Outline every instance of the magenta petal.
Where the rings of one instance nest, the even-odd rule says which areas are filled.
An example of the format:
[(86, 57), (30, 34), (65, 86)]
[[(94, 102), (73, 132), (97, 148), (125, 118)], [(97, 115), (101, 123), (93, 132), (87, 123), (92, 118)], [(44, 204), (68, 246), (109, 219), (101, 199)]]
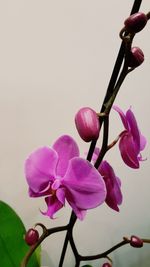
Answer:
[(48, 196), (50, 194), (51, 190), (51, 184), (50, 182), (46, 188), (43, 188), (45, 189), (38, 192), (34, 192), (30, 187), (29, 190), (29, 196), (31, 197), (35, 197)]
[(57, 139), (53, 146), (53, 148), (57, 153), (59, 157), (59, 159), (57, 167), (57, 175), (63, 177), (67, 169), (70, 158), (71, 160), (74, 157), (79, 156), (79, 150), (77, 145), (73, 138), (67, 135), (64, 135)]
[(146, 145), (147, 141), (145, 137), (140, 133), (140, 151), (143, 151)]
[(126, 117), (128, 121), (130, 128), (130, 130), (132, 134), (134, 141), (136, 144), (138, 151), (140, 151), (140, 134), (139, 129), (137, 123), (137, 122), (133, 113), (130, 108), (126, 113)]
[(64, 205), (65, 205), (65, 189), (63, 188), (59, 188), (58, 190), (57, 188), (56, 195), (57, 197), (60, 202)]
[(119, 206), (122, 202), (122, 195), (120, 187), (121, 187), (121, 182), (119, 178), (117, 177), (116, 176), (113, 169), (107, 161), (103, 161), (98, 169), (101, 174), (102, 175), (106, 185), (107, 193), (106, 199), (105, 201), (109, 207), (117, 211), (119, 211), (118, 204)]
[(106, 203), (113, 209), (117, 211), (119, 211), (118, 205), (121, 205), (122, 203), (122, 199), (123, 199), (119, 183), (120, 183), (120, 181), (118, 177), (116, 177), (116, 181), (114, 183), (113, 190), (111, 191), (110, 192), (108, 200), (106, 197)]
[(54, 180), (55, 175), (55, 171), (58, 160), (58, 158), (57, 154), (53, 149), (46, 147), (42, 147), (33, 152), (28, 158), (25, 163), (25, 173), (28, 184), (31, 190), (35, 192), (36, 193), (41, 193), (39, 192), (43, 191), (43, 196), (46, 189), (47, 192), (47, 188), (50, 182)]
[(125, 133), (127, 134), (122, 135), (121, 140), (120, 138), (119, 146), (122, 158), (126, 164), (130, 167), (135, 169), (139, 168), (138, 154), (137, 147), (136, 147), (134, 142), (133, 139), (132, 135), (129, 133)]
[(57, 198), (56, 195), (51, 195), (53, 196), (46, 197), (45, 200), (48, 208), (46, 212), (42, 212), (42, 214), (48, 216), (52, 219), (54, 218), (53, 215), (64, 206), (63, 205)]
[(129, 131), (129, 128), (127, 119), (125, 115), (121, 109), (117, 106), (113, 105), (113, 109), (119, 113), (117, 114), (119, 114), (123, 124), (125, 128), (125, 129)]
[(68, 168), (66, 173), (64, 177), (64, 179), (62, 179), (62, 183), (66, 188), (67, 190), (66, 195), (67, 201), (70, 203), (74, 203), (75, 206), (80, 209), (83, 210), (94, 208), (99, 205), (103, 203), (105, 201), (106, 193), (106, 188), (103, 179), (99, 173), (93, 165), (86, 160), (79, 158), (72, 158), (74, 159), (70, 160)]
[(83, 220), (84, 219), (87, 212), (86, 210), (81, 210), (83, 209), (78, 208), (74, 202), (69, 201), (69, 203), (72, 208), (78, 219)]
[(116, 198), (118, 205), (121, 205), (122, 203), (123, 197), (121, 191), (120, 187), (121, 189), (121, 181), (119, 177), (116, 177), (116, 181), (114, 190), (116, 197)]

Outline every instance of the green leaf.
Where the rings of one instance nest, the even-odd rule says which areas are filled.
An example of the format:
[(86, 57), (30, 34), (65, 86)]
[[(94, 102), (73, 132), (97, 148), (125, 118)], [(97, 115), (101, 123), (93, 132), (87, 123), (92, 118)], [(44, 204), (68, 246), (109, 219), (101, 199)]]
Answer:
[(83, 265), (85, 266), (81, 266), (84, 267), (93, 267), (90, 265)]
[[(21, 220), (14, 210), (4, 202), (0, 201), (0, 266), (5, 267), (19, 267), (23, 258), (29, 249), (29, 246), (25, 243), (24, 238), (23, 238), (26, 231), (24, 226)], [(39, 248), (32, 256), (27, 266), (30, 267), (39, 267), (40, 265), (40, 250)]]

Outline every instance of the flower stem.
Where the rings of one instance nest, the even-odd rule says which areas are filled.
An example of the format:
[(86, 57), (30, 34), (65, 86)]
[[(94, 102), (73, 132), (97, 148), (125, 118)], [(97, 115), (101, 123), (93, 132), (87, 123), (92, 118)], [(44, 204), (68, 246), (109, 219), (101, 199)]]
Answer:
[[(100, 125), (104, 124), (104, 132), (102, 148), (99, 156), (95, 165), (97, 168), (101, 162), (107, 150), (108, 142), (109, 118), (109, 114), (110, 110), (122, 83), (128, 72), (126, 71), (125, 67), (125, 63), (122, 71), (119, 78), (119, 75), (125, 55), (126, 51), (126, 47), (124, 41), (122, 41), (116, 61), (114, 67), (106, 93), (102, 106), (100, 113), (107, 113), (106, 116), (100, 116), (99, 119)], [(26, 267), (27, 263), (34, 251), (41, 243), (45, 238), (54, 233), (66, 230), (66, 234), (59, 263), (59, 267), (62, 267), (63, 265), (69, 241), (76, 260), (75, 267), (79, 267), (81, 261), (91, 260), (98, 259), (104, 257), (108, 257), (108, 254), (120, 247), (128, 243), (128, 240), (124, 240), (116, 245), (110, 249), (100, 254), (91, 256), (81, 256), (78, 252), (74, 242), (73, 235), (73, 228), (75, 224), (77, 218), (73, 211), (70, 218), (69, 224), (65, 226), (57, 227), (50, 229), (45, 229), (42, 234), (38, 241), (35, 245), (31, 246), (28, 252), (25, 256), (20, 266), (21, 267)], [(92, 141), (89, 150), (87, 157), (87, 161), (91, 161), (92, 157), (97, 141)], [(135, 0), (131, 12), (131, 14), (137, 13), (139, 9), (142, 2), (142, 0)], [(146, 243), (150, 243), (150, 240), (144, 239), (142, 240)], [(148, 20), (150, 16), (148, 12)]]
[[(36, 244), (31, 246), (29, 250), (23, 259), (21, 263), (20, 267), (26, 267), (29, 260), (31, 256), (37, 247), (41, 244), (43, 240), (52, 234), (58, 232), (64, 231), (68, 229), (68, 225), (64, 225), (66, 226), (61, 226), (48, 229), (44, 226), (43, 228), (43, 232)], [(43, 225), (41, 224), (36, 224), (39, 225)]]
[[(81, 261), (85, 261), (94, 260), (102, 258), (104, 258), (108, 257), (109, 254), (121, 247), (125, 245), (130, 243), (130, 239), (126, 238), (124, 238), (124, 240), (120, 242), (111, 248), (102, 253), (96, 255), (88, 256), (80, 256)], [(150, 239), (142, 239), (143, 243), (150, 243)]]
[[(125, 78), (127, 74), (127, 71), (125, 71), (126, 63), (124, 63), (123, 71), (122, 72), (119, 79), (118, 78), (122, 64), (125, 56), (125, 49), (126, 51), (125, 43), (122, 41), (116, 61), (114, 67), (106, 93), (102, 106), (100, 113), (104, 113), (108, 112), (109, 113), (111, 109), (113, 103), (119, 90), (121, 85)], [(102, 147), (101, 152), (95, 164), (95, 167), (99, 168), (98, 167), (102, 160), (107, 150), (108, 138), (109, 118), (109, 116), (103, 117), (99, 117), (100, 125), (102, 125), (104, 121), (104, 130), (103, 143)], [(68, 228), (66, 235), (64, 243), (60, 260), (59, 267), (63, 266), (64, 259), (68, 244), (69, 238), (69, 230)], [(91, 161), (97, 141), (93, 140), (95, 141), (92, 141), (88, 152), (87, 159), (89, 161)], [(134, 14), (135, 13), (139, 10), (142, 0), (135, 0), (130, 14)], [(76, 263), (75, 267), (79, 267), (80, 261), (76, 255), (77, 254), (74, 254), (76, 259)], [(72, 220), (72, 215), (70, 219), (70, 224)], [(74, 252), (75, 252), (73, 246), (72, 248)]]
[[(115, 86), (123, 61), (125, 54), (125, 43), (122, 41), (118, 54), (114, 67), (112, 73), (107, 89), (106, 94), (104, 98), (104, 99), (100, 113), (104, 112), (105, 108), (105, 104), (107, 103), (111, 96)], [(87, 159), (87, 160), (91, 161), (97, 141), (93, 140), (95, 141), (92, 141), (88, 152)], [(138, 12), (142, 2), (142, 0), (135, 0), (130, 14), (134, 14), (134, 13)], [(102, 116), (99, 120), (100, 120), (100, 125), (102, 126), (104, 119)]]
[(59, 266), (57, 267), (62, 267), (64, 262), (65, 256), (67, 249), (68, 244), (70, 237), (69, 239), (70, 234), (70, 230), (71, 232), (72, 230), (77, 218), (73, 211), (72, 211), (70, 219), (68, 226), (68, 228), (65, 238), (62, 251), (59, 263)]

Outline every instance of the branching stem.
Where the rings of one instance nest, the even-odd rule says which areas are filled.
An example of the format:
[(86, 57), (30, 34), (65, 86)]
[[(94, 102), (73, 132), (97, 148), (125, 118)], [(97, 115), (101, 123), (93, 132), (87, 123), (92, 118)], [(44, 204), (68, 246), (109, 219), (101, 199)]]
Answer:
[[(122, 84), (127, 74), (133, 70), (128, 68), (128, 63), (127, 65), (128, 57), (128, 53), (130, 49), (132, 40), (134, 36), (131, 36), (130, 42), (125, 43), (125, 38), (123, 38), (117, 58), (114, 67), (106, 93), (100, 112), (106, 114), (106, 116), (99, 116), (99, 120), (100, 126), (104, 128), (103, 135), (103, 140), (101, 150), (96, 162), (95, 163), (95, 167), (98, 168), (105, 155), (109, 148), (108, 143), (109, 121), (109, 114), (115, 99)], [(51, 229), (47, 229), (39, 224), (43, 229), (43, 233), (36, 244), (30, 247), (28, 252), (21, 263), (20, 267), (26, 267), (29, 259), (35, 250), (41, 243), (44, 239), (54, 233), (62, 231), (66, 231), (66, 235), (63, 246), (59, 264), (59, 267), (63, 267), (65, 256), (67, 249), (68, 243), (70, 243), (73, 253), (75, 257), (75, 267), (79, 267), (81, 261), (94, 260), (102, 258), (108, 258), (108, 254), (119, 248), (124, 245), (128, 244), (130, 241), (127, 239), (125, 239), (108, 250), (102, 253), (96, 255), (90, 256), (83, 256), (79, 254), (74, 241), (73, 234), (73, 228), (75, 224), (77, 218), (73, 211), (72, 212), (71, 217), (68, 225), (64, 226), (56, 227)], [(97, 141), (92, 141), (89, 150), (87, 157), (87, 161), (91, 161)], [(133, 14), (139, 11), (142, 0), (135, 0), (130, 14)], [(143, 243), (150, 243), (150, 239), (143, 239)], [(150, 17), (150, 11), (147, 15), (148, 20)], [(121, 67), (123, 68), (121, 72)]]

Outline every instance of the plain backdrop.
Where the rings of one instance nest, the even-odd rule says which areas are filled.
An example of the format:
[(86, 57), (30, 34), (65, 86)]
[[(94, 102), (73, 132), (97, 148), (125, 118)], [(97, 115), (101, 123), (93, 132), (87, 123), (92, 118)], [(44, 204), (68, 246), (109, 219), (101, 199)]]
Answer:
[[(38, 147), (45, 145), (51, 145), (61, 134), (71, 134), (79, 144), (82, 157), (90, 146), (80, 139), (75, 128), (74, 116), (80, 107), (89, 106), (98, 111), (101, 106), (120, 44), (119, 33), (125, 19), (129, 15), (133, 1), (129, 0), (123, 1), (73, 0), (0, 0), (0, 146), (0, 198), (14, 208), (23, 220), (27, 229), (37, 222), (42, 222), (48, 227), (65, 224), (69, 220), (71, 209), (67, 206), (57, 214), (57, 219), (53, 220), (42, 216), (39, 210), (46, 209), (44, 199), (29, 199), (28, 194), (28, 189), (24, 174), (24, 162), (29, 153)], [(149, 123), (150, 111), (150, 49), (150, 23), (142, 32), (138, 33), (134, 41), (134, 45), (141, 47), (145, 55), (145, 63), (129, 75), (123, 85), (115, 103), (125, 111), (131, 106), (136, 116), (141, 130), (147, 139), (147, 147), (143, 153), (143, 157), (148, 159), (140, 164), (140, 169), (134, 170), (127, 167), (122, 161), (117, 146), (107, 154), (106, 158), (114, 168), (117, 175), (122, 181), (123, 202), (118, 213), (108, 208), (105, 204), (89, 212), (83, 222), (77, 221), (74, 231), (75, 241), (81, 253), (85, 255), (99, 253), (121, 241), (123, 236), (137, 235), (145, 238), (150, 236), (150, 146), (149, 142), (150, 136), (150, 127)], [(111, 254), (115, 267), (150, 267), (150, 246), (146, 245), (141, 249), (135, 249), (128, 246), (123, 247)], [(57, 233), (43, 242), (42, 265), (50, 267), (57, 267), (59, 257), (63, 242), (64, 234)], [(111, 116), (109, 141), (113, 140), (123, 128), (119, 116), (112, 111)], [(71, 250), (69, 248), (64, 267), (75, 266)], [(150, 10), (149, 1), (144, 0), (140, 10), (146, 13)], [(98, 267), (104, 262), (103, 260), (94, 262), (93, 266)]]

